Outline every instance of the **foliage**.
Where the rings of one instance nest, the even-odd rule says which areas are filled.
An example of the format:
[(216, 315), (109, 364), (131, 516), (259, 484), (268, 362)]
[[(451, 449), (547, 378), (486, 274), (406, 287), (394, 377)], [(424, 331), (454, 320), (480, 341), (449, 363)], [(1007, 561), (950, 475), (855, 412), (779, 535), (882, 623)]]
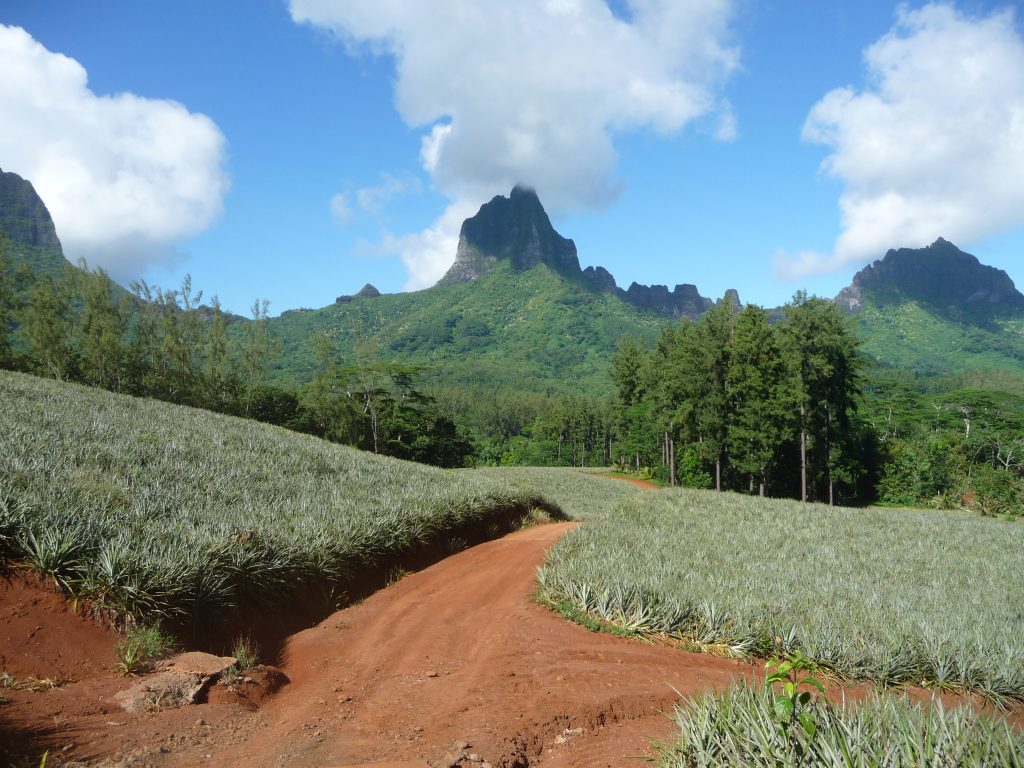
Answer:
[(780, 766), (815, 768), (903, 768), (907, 766), (957, 766), (961, 768), (984, 768), (988, 766), (1019, 768), (1024, 764), (1024, 737), (1005, 720), (980, 715), (967, 705), (948, 710), (938, 699), (924, 705), (891, 695), (875, 695), (857, 704), (844, 701), (835, 707), (822, 699), (808, 702), (806, 712), (816, 725), (811, 732), (780, 733), (775, 718), (775, 702), (772, 692), (749, 685), (738, 685), (721, 694), (708, 694), (677, 705), (673, 717), (680, 731), (674, 741), (657, 744), (661, 768), (776, 768)]
[(174, 639), (163, 632), (158, 624), (150, 626), (129, 625), (123, 638), (116, 646), (117, 661), (114, 669), (124, 676), (134, 676), (149, 671), (153, 663), (168, 656), (174, 649)]
[(323, 590), (342, 593), (365, 574), (387, 566), (399, 558), (458, 536), (469, 537), (513, 526), (534, 507), (559, 511), (532, 491), (511, 487), (497, 479), (449, 472), (352, 450), (293, 432), (217, 414), (0, 371), (0, 553), (7, 558), (32, 559), (71, 594), (89, 598), (103, 609), (136, 622), (218, 620), (239, 606), (284, 606), (293, 596)]
[(703, 488), (711, 475), (716, 490), (740, 489), (765, 495), (796, 495), (809, 500), (866, 497), (862, 479), (869, 475), (874, 454), (865, 448), (869, 438), (857, 417), (860, 361), (857, 338), (837, 308), (829, 302), (798, 294), (785, 309), (783, 321), (773, 326), (768, 312), (750, 304), (741, 310), (727, 296), (697, 322), (687, 321), (665, 329), (652, 351), (635, 339), (624, 338), (612, 360), (612, 374), (617, 386), (619, 422), (611, 452), (623, 465), (627, 457), (637, 465), (665, 466), (664, 475), (674, 484)]
[[(589, 524), (569, 534), (549, 552), (539, 580), (551, 598), (568, 601), (599, 618), (652, 635), (669, 635), (688, 647), (741, 656), (771, 656), (798, 651), (821, 667), (855, 679), (977, 690), (995, 700), (1024, 698), (1024, 651), (1015, 617), (1024, 611), (1024, 597), (1011, 577), (1024, 566), (1024, 528), (1009, 522), (982, 519), (953, 512), (838, 508), (691, 490), (671, 490), (582, 509)], [(779, 552), (799, 552), (799, 567), (779, 567)]]
[[(814, 690), (824, 696), (825, 688), (821, 681), (810, 674), (818, 666), (805, 658), (798, 648), (786, 659), (772, 658), (766, 664), (765, 689), (772, 693), (775, 713), (780, 729), (784, 736), (792, 740), (795, 729), (798, 725), (807, 737), (813, 739), (816, 728), (813, 706), (809, 706), (814, 700)], [(797, 744), (795, 748), (798, 755), (803, 755), (801, 745)]]
[(948, 310), (938, 311), (915, 301), (905, 301), (900, 303), (880, 305), (869, 302), (857, 317), (865, 353), (891, 367), (940, 374), (981, 370), (1021, 371), (1024, 365), (1024, 317), (998, 317), (980, 325), (952, 317)]
[(1024, 513), (1024, 398), (1017, 394), (977, 389), (956, 389), (948, 392), (931, 380), (898, 378), (890, 374), (872, 384), (865, 413), (873, 423), (885, 458), (878, 484), (878, 498), (885, 504), (953, 508), (963, 506), (984, 514), (1017, 517)]
[(231, 654), (236, 660), (236, 668), (242, 672), (250, 670), (259, 663), (260, 651), (259, 644), (247, 635), (243, 635), (237, 640), (232, 649)]

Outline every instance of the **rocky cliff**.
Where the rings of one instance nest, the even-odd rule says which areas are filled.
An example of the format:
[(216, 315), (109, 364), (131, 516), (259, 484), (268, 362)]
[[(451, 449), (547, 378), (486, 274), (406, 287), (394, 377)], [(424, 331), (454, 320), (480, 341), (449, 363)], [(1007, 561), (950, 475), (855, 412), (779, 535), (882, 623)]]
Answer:
[(911, 300), (938, 309), (954, 309), (960, 313), (989, 313), (994, 310), (1024, 311), (1024, 297), (1004, 271), (980, 263), (976, 257), (963, 251), (941, 237), (929, 246), (917, 249), (903, 248), (888, 251), (884, 258), (864, 268), (854, 276), (851, 285), (841, 291), (834, 300), (840, 307), (849, 312), (860, 311), (867, 300), (881, 307)]
[(11, 172), (5, 172), (0, 169), (0, 230), (6, 237), (17, 259), (30, 262), (30, 267), (51, 270), (62, 268), (64, 264), (63, 252), (50, 213), (30, 182)]
[(520, 272), (544, 263), (566, 279), (582, 282), (594, 291), (615, 294), (637, 308), (668, 317), (698, 317), (714, 305), (712, 301), (701, 296), (694, 285), (686, 284), (678, 285), (671, 291), (664, 285), (647, 286), (634, 283), (626, 290), (619, 288), (613, 276), (602, 266), (590, 266), (581, 270), (574, 241), (561, 236), (554, 228), (537, 195), (532, 189), (516, 186), (508, 197), (497, 196), (483, 206), (477, 214), (462, 224), (455, 262), (438, 284), (442, 285), (469, 282), (477, 279), (502, 262), (508, 262)]
[(509, 260), (517, 270), (526, 270), (543, 263), (565, 276), (579, 275), (580, 268), (575, 245), (572, 240), (564, 238), (555, 231), (534, 190), (516, 186), (508, 197), (497, 196), (483, 206), (477, 214), (464, 222), (461, 229), (455, 262), (438, 284), (466, 282), (476, 279), (491, 269), (501, 260)]

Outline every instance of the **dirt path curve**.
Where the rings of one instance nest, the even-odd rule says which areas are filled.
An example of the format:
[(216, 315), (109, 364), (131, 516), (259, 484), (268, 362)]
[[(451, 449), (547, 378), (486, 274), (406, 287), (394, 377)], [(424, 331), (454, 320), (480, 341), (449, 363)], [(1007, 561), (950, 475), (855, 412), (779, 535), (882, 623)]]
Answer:
[(531, 602), (536, 570), (545, 553), (573, 524), (554, 524), (531, 528), (467, 550), (405, 579), (288, 640), (282, 668), (293, 681), (256, 713), (211, 713), (215, 734), (198, 744), (190, 740), (150, 759), (156, 765), (278, 766), (439, 765), (456, 740), (468, 743), (462, 765), (472, 752), (496, 766), (619, 766), (636, 764), (630, 757), (647, 752), (649, 736), (668, 736), (671, 726), (663, 715), (677, 698), (673, 688), (685, 694), (725, 685), (751, 667), (708, 656), (690, 654), (587, 631)]

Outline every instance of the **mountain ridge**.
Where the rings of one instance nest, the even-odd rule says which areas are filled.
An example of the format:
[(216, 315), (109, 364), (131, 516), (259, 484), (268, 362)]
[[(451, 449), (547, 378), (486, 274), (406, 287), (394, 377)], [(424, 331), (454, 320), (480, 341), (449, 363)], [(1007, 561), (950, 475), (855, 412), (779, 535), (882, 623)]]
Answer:
[[(382, 294), (370, 284), (322, 309), (290, 309), (269, 320), (270, 328), (282, 338), (283, 351), (273, 378), (281, 382), (304, 382), (316, 371), (311, 336), (324, 333), (335, 339), (342, 353), (353, 354), (355, 344), (372, 341), (379, 353), (439, 371), (430, 375), (442, 382), (508, 383), (509, 366), (517, 368), (518, 386), (542, 390), (607, 389), (607, 363), (620, 336), (631, 335), (652, 341), (666, 324), (677, 318), (697, 318), (715, 304), (690, 284), (617, 287), (614, 277), (600, 265), (581, 268), (574, 242), (556, 232), (534, 191), (518, 186), (509, 197), (497, 196), (465, 223), (455, 264), (437, 286), (412, 293)], [(881, 363), (927, 371), (1006, 368), (1024, 370), (1024, 298), (1007, 275), (941, 238), (925, 249), (896, 248), (859, 272), (835, 299), (859, 323), (866, 353)], [(26, 263), (54, 275), (67, 266), (51, 216), (30, 183), (14, 173), (0, 171), (0, 231), (5, 232), (17, 263)], [(245, 318), (231, 316), (232, 326), (241, 334)]]
[[(591, 290), (615, 295), (638, 309), (667, 317), (696, 319), (713, 306), (715, 302), (701, 295), (694, 284), (677, 284), (671, 292), (666, 285), (644, 285), (634, 282), (625, 290), (619, 287), (613, 275), (602, 266), (581, 267), (574, 241), (560, 235), (554, 228), (534, 189), (517, 184), (508, 196), (497, 195), (481, 207), (476, 215), (465, 220), (461, 228), (455, 261), (436, 285), (449, 285), (477, 280), (502, 262), (509, 262), (516, 271), (525, 271), (543, 263), (570, 281), (580, 282)], [(737, 303), (739, 294), (730, 290)]]
[(1005, 271), (981, 263), (977, 257), (962, 250), (944, 238), (940, 237), (928, 247), (890, 249), (883, 258), (875, 261), (855, 274), (850, 284), (836, 296), (835, 302), (846, 311), (859, 312), (867, 299), (880, 306), (911, 300), (940, 309), (960, 308), (990, 310), (1024, 311), (1024, 296), (1016, 287)]

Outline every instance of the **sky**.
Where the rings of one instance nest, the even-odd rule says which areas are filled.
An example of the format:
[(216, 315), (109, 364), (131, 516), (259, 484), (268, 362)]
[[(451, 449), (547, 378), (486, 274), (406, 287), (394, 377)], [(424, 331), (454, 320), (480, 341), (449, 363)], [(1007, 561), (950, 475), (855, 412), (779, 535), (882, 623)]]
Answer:
[(984, 0), (900, 4), (875, 0), (516, 0), (183, 0), (141, 3), (136, 0), (0, 0), (0, 167), (31, 179), (52, 213), (67, 256), (104, 268), (123, 284), (142, 279), (169, 289), (190, 273), (193, 285), (243, 315), (257, 298), (268, 298), (272, 315), (292, 308), (324, 306), (370, 282), (384, 292), (422, 289), (435, 283), (454, 259), (459, 226), (485, 202), (518, 183), (535, 188), (560, 233), (575, 240), (582, 266), (604, 265), (621, 285), (694, 283), (706, 297), (737, 288), (744, 302), (780, 306), (798, 289), (833, 297), (863, 265), (895, 247), (922, 247), (942, 236), (1008, 274), (1024, 289), (1024, 6)]

